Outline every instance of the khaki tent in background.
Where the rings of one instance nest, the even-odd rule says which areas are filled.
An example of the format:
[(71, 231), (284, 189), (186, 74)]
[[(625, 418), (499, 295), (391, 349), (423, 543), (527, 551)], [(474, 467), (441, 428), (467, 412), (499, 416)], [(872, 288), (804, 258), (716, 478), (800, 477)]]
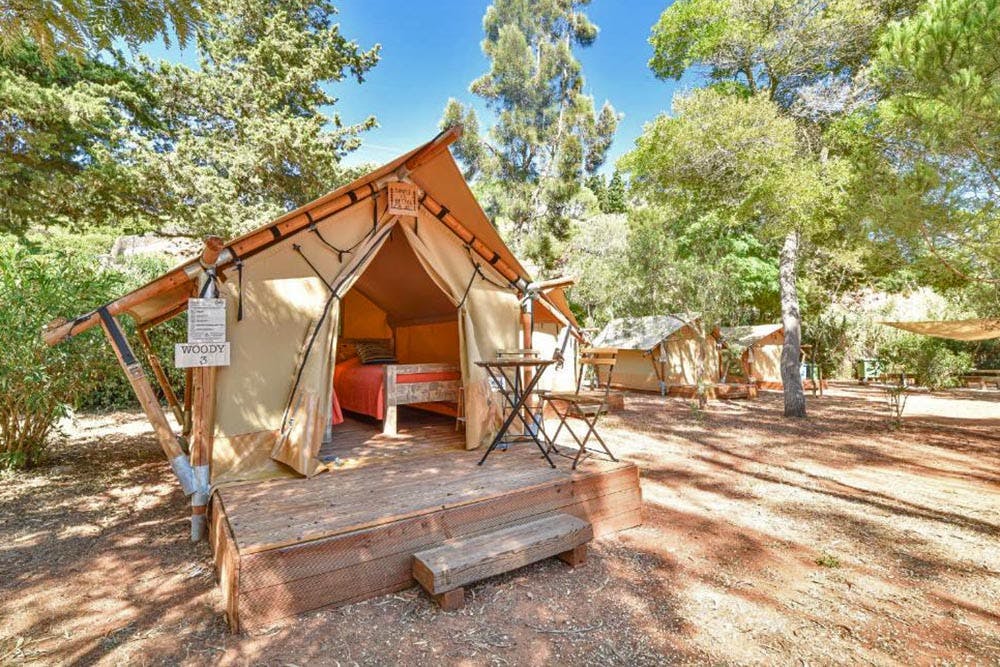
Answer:
[[(210, 242), (201, 258), (189, 261), (134, 292), (71, 321), (54, 321), (43, 335), (53, 345), (99, 323), (104, 328), (186, 491), (203, 510), (209, 487), (228, 482), (291, 475), (310, 476), (325, 469), (317, 455), (332, 412), (333, 378), (345, 299), (350, 293), (364, 295), (356, 301), (377, 305), (381, 325), (391, 328), (400, 354), (422, 362), (437, 356), (458, 362), (465, 391), (466, 445), (470, 449), (490, 440), (494, 430), (487, 377), (473, 362), (494, 356), (497, 350), (516, 348), (529, 331), (522, 331), (521, 297), (533, 293), (528, 275), (501, 239), (475, 199), (447, 148), (461, 133), (454, 127), (417, 149), (350, 184), (228, 243)], [(232, 353), (229, 367), (193, 369), (185, 393), (191, 408), (173, 407), (180, 418), (191, 422), (190, 460), (186, 457), (115, 317), (127, 312), (138, 324), (144, 343), (146, 330), (186, 310), (189, 298), (204, 292), (205, 285), (217, 285), (218, 295), (227, 302), (227, 331)], [(417, 215), (395, 215), (387, 209), (387, 192), (394, 182), (405, 182), (420, 197)], [(548, 298), (546, 314), (558, 323), (566, 314)], [(162, 382), (159, 362), (151, 357), (151, 366)]]
[(727, 374), (742, 377), (746, 381), (755, 380), (758, 385), (766, 387), (773, 385), (778, 389), (783, 386), (780, 369), (780, 361), (784, 338), (783, 326), (779, 323), (746, 326), (722, 327), (720, 331), (724, 342), (739, 358), (739, 368), (730, 368)]
[(717, 382), (719, 375), (718, 332), (711, 332), (703, 343), (693, 328), (681, 317), (673, 315), (654, 316), (616, 319), (609, 322), (593, 341), (595, 347), (617, 348), (618, 354), (613, 376), (613, 384), (624, 388), (655, 391), (666, 394), (671, 386), (696, 386), (699, 380), (697, 370), (700, 356), (706, 381)]

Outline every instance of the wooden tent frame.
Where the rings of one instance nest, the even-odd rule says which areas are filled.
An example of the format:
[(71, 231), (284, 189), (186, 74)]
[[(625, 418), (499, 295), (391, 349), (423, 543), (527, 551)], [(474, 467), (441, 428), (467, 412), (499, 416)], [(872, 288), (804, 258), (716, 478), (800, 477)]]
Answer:
[[(186, 495), (192, 496), (192, 540), (199, 540), (205, 537), (206, 510), (209, 497), (215, 409), (215, 368), (197, 368), (186, 371), (183, 406), (176, 396), (148, 338), (148, 330), (186, 311), (187, 300), (173, 305), (146, 321), (138, 322), (138, 337), (154, 375), (175, 417), (182, 426), (182, 435), (174, 432), (141, 364), (137, 359), (116, 317), (157, 296), (186, 287), (192, 296), (197, 295), (209, 280), (226, 269), (360, 203), (384, 194), (389, 182), (409, 179), (408, 175), (440, 154), (461, 136), (461, 128), (454, 125), (414, 152), (394, 172), (351, 189), (336, 191), (226, 244), (220, 237), (209, 237), (200, 256), (185, 263), (138, 289), (71, 320), (57, 319), (47, 325), (41, 334), (45, 343), (51, 347), (100, 324)], [(493, 267), (522, 297), (530, 293), (528, 278), (504, 260), (502, 256), (477, 236), (429, 193), (424, 192), (419, 204), (481, 258)], [(532, 325), (530, 311), (522, 319), (526, 347), (530, 347)], [(184, 436), (190, 435), (190, 447)]]

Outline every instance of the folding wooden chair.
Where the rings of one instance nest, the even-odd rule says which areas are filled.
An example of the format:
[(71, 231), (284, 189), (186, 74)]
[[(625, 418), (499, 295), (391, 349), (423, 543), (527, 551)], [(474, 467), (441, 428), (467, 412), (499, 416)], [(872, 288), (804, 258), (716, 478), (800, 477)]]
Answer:
[[(552, 409), (559, 419), (559, 425), (550, 440), (554, 449), (556, 440), (564, 427), (570, 434), (579, 448), (573, 463), (574, 470), (586, 451), (588, 455), (596, 450), (588, 450), (586, 446), (592, 435), (612, 461), (617, 460), (597, 431), (596, 424), (601, 414), (607, 412), (610, 387), (617, 355), (617, 348), (588, 348), (580, 351), (580, 369), (575, 392), (563, 392), (547, 391), (540, 394), (542, 398)], [(581, 440), (567, 421), (571, 418), (581, 419), (584, 423), (586, 430)], [(589, 384), (589, 388), (584, 388), (585, 376)], [(560, 405), (565, 408), (560, 411)]]

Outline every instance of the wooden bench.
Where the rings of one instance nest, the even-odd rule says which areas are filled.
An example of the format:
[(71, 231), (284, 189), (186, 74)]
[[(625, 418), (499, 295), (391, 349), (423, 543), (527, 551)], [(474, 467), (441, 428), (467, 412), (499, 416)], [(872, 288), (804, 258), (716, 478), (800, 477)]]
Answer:
[(556, 556), (574, 567), (583, 563), (586, 556), (586, 545), (593, 537), (592, 527), (589, 523), (568, 514), (557, 513), (524, 523), (469, 537), (449, 540), (434, 548), (414, 554), (412, 575), (446, 612), (461, 608), (464, 603), (464, 586), (470, 583), (516, 569), (549, 557)]

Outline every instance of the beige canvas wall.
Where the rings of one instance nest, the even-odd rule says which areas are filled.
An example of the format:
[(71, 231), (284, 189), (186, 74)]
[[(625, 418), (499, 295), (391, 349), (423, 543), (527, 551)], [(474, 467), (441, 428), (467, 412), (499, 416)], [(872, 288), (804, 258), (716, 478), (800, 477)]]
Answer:
[[(666, 385), (693, 385), (697, 383), (697, 369), (699, 349), (704, 352), (704, 367), (707, 379), (713, 382), (718, 381), (719, 375), (718, 353), (715, 345), (716, 339), (712, 336), (702, 345), (693, 332), (682, 330), (669, 338), (664, 345), (666, 362), (663, 368)], [(648, 354), (632, 350), (619, 350), (615, 368), (613, 384), (622, 387), (643, 390), (656, 391), (660, 389), (656, 371)], [(656, 357), (660, 356), (657, 350)]]
[(781, 352), (783, 343), (783, 334), (780, 330), (756, 342), (753, 348), (753, 357), (752, 374), (756, 380), (767, 382), (781, 382), (780, 363)]
[[(576, 362), (578, 358), (578, 340), (571, 335), (564, 350), (564, 363), (560, 369), (553, 365), (547, 368), (539, 382), (538, 388), (547, 390), (560, 391), (571, 391), (575, 389), (576, 383)], [(541, 359), (551, 359), (560, 342), (561, 327), (557, 324), (549, 322), (540, 323), (536, 322), (532, 338), (532, 347), (540, 352)]]
[[(338, 324), (339, 304), (331, 303), (331, 290), (324, 282), (336, 280), (355, 257), (347, 254), (343, 262), (312, 233), (300, 233), (294, 237), (302, 255), (286, 240), (248, 259), (244, 264), (242, 284), (244, 319), (236, 321), (239, 285), (234, 269), (228, 272), (220, 293), (229, 303), (227, 314), (228, 335), (231, 345), (231, 365), (218, 370), (215, 435), (212, 472), (214, 482), (295, 474), (271, 458), (307, 342), (322, 319), (309, 360), (302, 368), (301, 387), (307, 391), (297, 400), (297, 411), (315, 416), (296, 421), (293, 440), (317, 441), (314, 420), (322, 424), (329, 414), (328, 387), (332, 385), (332, 352)], [(319, 228), (325, 239), (339, 247), (350, 247), (369, 236), (372, 228), (372, 205), (366, 202), (320, 224)], [(305, 462), (308, 474), (319, 461)]]

